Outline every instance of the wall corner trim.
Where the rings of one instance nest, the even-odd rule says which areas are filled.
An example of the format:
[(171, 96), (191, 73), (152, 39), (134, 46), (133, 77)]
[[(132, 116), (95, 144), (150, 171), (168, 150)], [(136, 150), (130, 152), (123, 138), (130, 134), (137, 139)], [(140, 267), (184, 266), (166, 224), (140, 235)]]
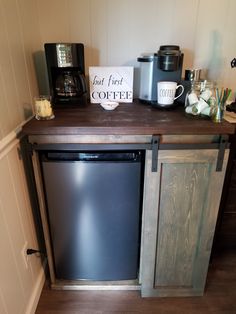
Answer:
[(23, 125), (27, 123), (32, 117), (29, 118), (29, 119), (23, 122), (17, 127), (7, 135), (1, 140), (0, 141), (0, 159), (8, 153), (19, 140), (19, 135), (22, 130)]
[(34, 314), (36, 310), (40, 297), (45, 281), (46, 277), (45, 275), (46, 259), (45, 259), (43, 263), (42, 267), (39, 272), (37, 278), (35, 282), (34, 288), (32, 289), (32, 293), (29, 300), (27, 305), (26, 308), (25, 314)]

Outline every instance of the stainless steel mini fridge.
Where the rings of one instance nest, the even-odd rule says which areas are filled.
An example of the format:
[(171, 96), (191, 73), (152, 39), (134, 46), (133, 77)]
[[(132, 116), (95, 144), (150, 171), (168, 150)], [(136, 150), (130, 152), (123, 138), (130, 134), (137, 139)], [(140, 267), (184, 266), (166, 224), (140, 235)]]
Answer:
[(59, 151), (46, 151), (40, 155), (47, 207), (50, 232), (56, 278), (71, 280), (127, 280), (136, 279), (138, 275), (140, 234), (140, 219), (141, 215), (143, 158), (141, 151), (80, 152), (74, 151), (67, 152)]

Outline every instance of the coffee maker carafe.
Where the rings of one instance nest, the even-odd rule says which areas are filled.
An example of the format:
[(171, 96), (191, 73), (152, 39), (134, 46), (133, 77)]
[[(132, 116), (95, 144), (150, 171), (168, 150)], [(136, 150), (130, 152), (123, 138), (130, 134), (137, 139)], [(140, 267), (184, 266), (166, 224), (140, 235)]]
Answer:
[(52, 97), (52, 102), (54, 105), (71, 104), (81, 104), (86, 103), (86, 87), (84, 65), (84, 48), (83, 44), (79, 43), (47, 43), (43, 46), (45, 47), (45, 52), (49, 79), (50, 93)]
[(139, 97), (140, 101), (152, 104), (157, 106), (157, 82), (162, 81), (171, 81), (179, 83), (181, 80), (183, 61), (184, 54), (180, 50), (179, 46), (173, 45), (164, 45), (160, 47), (157, 53), (146, 54), (142, 54), (137, 60), (140, 64), (140, 80)]

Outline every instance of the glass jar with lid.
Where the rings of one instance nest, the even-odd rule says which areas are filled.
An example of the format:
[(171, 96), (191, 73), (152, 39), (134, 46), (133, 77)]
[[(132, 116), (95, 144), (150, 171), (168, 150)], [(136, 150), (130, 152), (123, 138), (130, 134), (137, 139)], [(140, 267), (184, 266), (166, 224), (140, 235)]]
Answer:
[(194, 115), (211, 116), (212, 111), (215, 105), (215, 85), (213, 82), (204, 80), (206, 81), (196, 81), (192, 82), (191, 88), (187, 94), (186, 93), (185, 104), (185, 112)]

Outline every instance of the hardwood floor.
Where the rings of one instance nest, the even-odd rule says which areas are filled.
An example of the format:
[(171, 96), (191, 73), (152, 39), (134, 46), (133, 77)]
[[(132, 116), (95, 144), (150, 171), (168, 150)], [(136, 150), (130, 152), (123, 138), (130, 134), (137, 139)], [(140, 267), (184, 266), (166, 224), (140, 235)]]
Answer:
[(232, 314), (236, 313), (236, 251), (235, 247), (226, 250), (220, 247), (214, 253), (209, 269), (207, 280), (205, 293), (203, 297), (171, 298), (141, 298), (138, 291), (69, 291), (61, 291), (51, 290), (46, 283), (42, 293), (36, 312), (36, 314), (94, 314), (133, 314), (137, 313), (148, 314), (156, 313), (161, 314), (196, 314), (203, 313), (218, 314), (216, 313)]

